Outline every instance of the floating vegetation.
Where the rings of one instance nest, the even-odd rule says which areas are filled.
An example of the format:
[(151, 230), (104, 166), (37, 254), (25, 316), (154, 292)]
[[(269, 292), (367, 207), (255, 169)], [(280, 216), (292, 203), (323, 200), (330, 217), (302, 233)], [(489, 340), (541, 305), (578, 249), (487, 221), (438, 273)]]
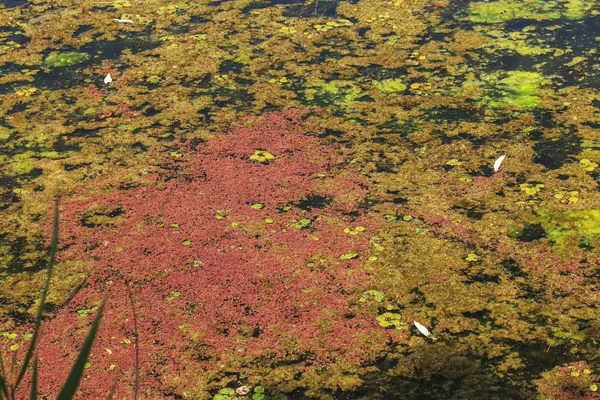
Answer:
[(80, 64), (88, 60), (90, 56), (86, 53), (80, 52), (65, 52), (67, 53), (50, 54), (44, 61), (44, 65), (51, 67), (66, 67), (75, 65)]
[(284, 399), (469, 398), (580, 398), (597, 396), (599, 296), (600, 112), (597, 2), (580, 0), (414, 1), (137, 2), (113, 0), (93, 5), (12, 2), (2, 9), (4, 27), (0, 33), (0, 210), (0, 350), (8, 355), (22, 351), (44, 275), (48, 206), (56, 195), (62, 196), (64, 241), (51, 289), (40, 355), (40, 397), (55, 398), (59, 389), (56, 384), (69, 367), (104, 295), (110, 296), (104, 321), (81, 383), (81, 398), (104, 398), (117, 379), (114, 398), (134, 398), (134, 342), (128, 304), (139, 306), (140, 389), (158, 398)]
[(571, 0), (551, 1), (527, 0), (523, 1), (517, 0), (498, 0), (500, 1), (482, 2), (474, 2), (469, 4), (469, 19), (474, 22), (490, 24), (501, 23), (513, 20), (520, 19), (540, 21), (553, 20), (557, 20), (561, 18), (576, 19), (580, 19), (589, 16), (597, 15), (598, 11), (593, 9), (592, 2), (588, 2), (583, 0)]

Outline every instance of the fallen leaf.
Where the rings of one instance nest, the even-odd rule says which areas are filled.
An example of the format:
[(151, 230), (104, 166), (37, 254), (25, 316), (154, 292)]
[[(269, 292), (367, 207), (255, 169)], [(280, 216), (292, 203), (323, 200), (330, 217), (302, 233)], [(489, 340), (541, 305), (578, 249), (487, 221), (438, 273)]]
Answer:
[(499, 169), (506, 156), (506, 154), (505, 154), (501, 156), (500, 156), (494, 163), (493, 167), (495, 172), (498, 172)]
[[(430, 337), (431, 333), (429, 331), (425, 326), (416, 321), (413, 321), (415, 326), (420, 333), (426, 337)], [(431, 337), (431, 339), (435, 340), (435, 338)]]

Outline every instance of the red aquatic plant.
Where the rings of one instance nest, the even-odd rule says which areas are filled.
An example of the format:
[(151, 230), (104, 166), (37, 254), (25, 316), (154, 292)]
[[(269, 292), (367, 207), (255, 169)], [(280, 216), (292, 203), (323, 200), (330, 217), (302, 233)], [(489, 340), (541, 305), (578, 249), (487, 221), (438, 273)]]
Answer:
[[(133, 323), (125, 282), (131, 282), (138, 311), (140, 338), (140, 375), (148, 398), (162, 398), (181, 393), (197, 384), (198, 376), (245, 371), (254, 365), (269, 366), (295, 362), (298, 372), (332, 362), (359, 363), (375, 360), (382, 352), (389, 335), (377, 325), (375, 319), (357, 307), (359, 295), (369, 287), (369, 277), (361, 266), (368, 254), (369, 238), (377, 226), (359, 213), (357, 208), (366, 196), (365, 184), (346, 169), (337, 180), (334, 168), (345, 164), (337, 150), (323, 146), (302, 124), (303, 110), (292, 110), (256, 118), (195, 148), (182, 146), (182, 156), (161, 175), (154, 175), (154, 184), (127, 190), (103, 187), (95, 195), (83, 192), (63, 208), (63, 249), (61, 259), (88, 259), (96, 267), (86, 286), (45, 327), (44, 344), (39, 354), (46, 373), (39, 381), (44, 394), (54, 391), (56, 379), (68, 366), (90, 322), (86, 317), (107, 293), (110, 299), (82, 387), (83, 397), (92, 398), (107, 391), (120, 373), (118, 389), (120, 396), (132, 391), (134, 342)], [(260, 150), (274, 156), (261, 161), (251, 156)], [(352, 234), (346, 233), (358, 225), (362, 228)]]

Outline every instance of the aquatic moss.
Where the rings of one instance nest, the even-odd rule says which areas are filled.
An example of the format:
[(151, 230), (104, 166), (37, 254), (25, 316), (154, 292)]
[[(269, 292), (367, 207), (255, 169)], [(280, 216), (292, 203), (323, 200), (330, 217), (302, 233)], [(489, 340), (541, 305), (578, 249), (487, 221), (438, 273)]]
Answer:
[(51, 67), (64, 67), (71, 66), (83, 63), (89, 59), (89, 55), (87, 53), (79, 52), (68, 52), (64, 53), (61, 53), (49, 55), (44, 62), (44, 65)]

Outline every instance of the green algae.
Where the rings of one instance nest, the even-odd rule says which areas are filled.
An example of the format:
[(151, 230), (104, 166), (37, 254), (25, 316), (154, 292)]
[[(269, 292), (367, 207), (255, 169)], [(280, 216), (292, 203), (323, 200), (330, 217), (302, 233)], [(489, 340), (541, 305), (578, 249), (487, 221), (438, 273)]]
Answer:
[(11, 165), (13, 173), (21, 175), (30, 173), (35, 167), (35, 164), (32, 158), (35, 154), (32, 152), (26, 152), (13, 156), (13, 160)]
[(335, 105), (343, 107), (352, 107), (352, 103), (364, 95), (362, 90), (356, 85), (350, 81), (338, 80), (334, 80), (322, 83), (318, 88), (305, 89), (305, 98), (309, 101), (313, 101), (318, 104)]
[(469, 4), (469, 19), (474, 23), (493, 24), (502, 23), (517, 19), (522, 19), (539, 21), (556, 20), (561, 18), (576, 19), (581, 19), (587, 16), (596, 14), (596, 12), (591, 12), (593, 5), (589, 2), (581, 0), (555, 1), (523, 0), (501, 0), (490, 2), (474, 2)]
[(540, 103), (539, 93), (541, 86), (550, 82), (538, 72), (518, 71), (510, 71), (506, 73), (506, 77), (499, 79), (495, 76), (489, 76), (484, 79), (488, 82), (488, 89), (490, 94), (488, 98), (491, 106), (503, 108), (509, 106), (515, 106), (527, 110), (532, 110), (539, 107)]
[(90, 58), (87, 53), (79, 52), (68, 52), (64, 53), (61, 53), (49, 55), (44, 61), (44, 65), (51, 67), (65, 67), (80, 64), (86, 61)]
[(407, 89), (406, 85), (402, 83), (402, 80), (398, 79), (386, 79), (381, 81), (373, 81), (373, 86), (383, 93), (390, 94), (395, 93), (399, 93), (403, 92)]
[(516, 19), (529, 19), (541, 21), (544, 20), (552, 20), (561, 18), (561, 13), (556, 8), (556, 2), (524, 1), (502, 0), (488, 3), (480, 2), (469, 3), (469, 17), (472, 22), (490, 24), (501, 23)]
[(587, 246), (597, 247), (600, 234), (600, 210), (593, 209), (587, 210), (577, 210), (560, 212), (544, 213), (541, 214), (544, 228), (548, 236), (553, 242), (557, 251), (566, 251), (572, 246), (586, 245)]
[(11, 130), (5, 127), (0, 127), (0, 140), (5, 140), (11, 137)]

